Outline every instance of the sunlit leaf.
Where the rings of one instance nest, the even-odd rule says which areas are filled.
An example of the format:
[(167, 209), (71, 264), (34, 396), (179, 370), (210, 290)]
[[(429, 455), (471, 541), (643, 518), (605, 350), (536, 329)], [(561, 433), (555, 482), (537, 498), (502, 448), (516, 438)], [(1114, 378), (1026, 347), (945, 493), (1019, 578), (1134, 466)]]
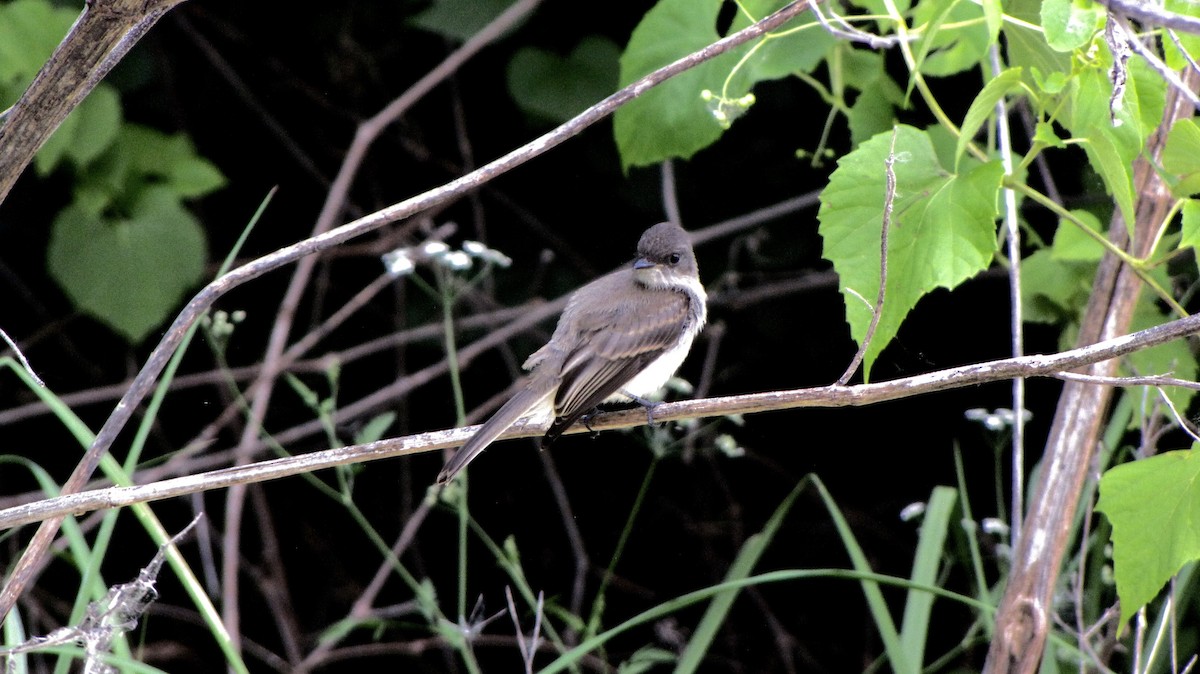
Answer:
[(1120, 624), (1124, 623), (1158, 594), (1168, 580), (1188, 562), (1200, 559), (1200, 458), (1194, 446), (1191, 450), (1173, 451), (1113, 467), (1103, 475), (1100, 482), (1100, 497), (1095, 509), (1105, 514), (1112, 526), (1114, 572), (1121, 609)]
[[(928, 135), (917, 129), (901, 125), (897, 130), (895, 172), (897, 185), (888, 247), (888, 280), (885, 300), (875, 335), (864, 357), (866, 371), (897, 332), (902, 321), (922, 296), (937, 288), (951, 288), (988, 267), (995, 250), (996, 199), (1003, 172), (999, 162), (977, 165), (961, 174), (952, 174), (940, 164)], [(874, 137), (841, 159), (821, 197), (819, 230), (824, 242), (824, 256), (833, 262), (846, 307), (846, 314), (853, 338), (861, 344), (870, 323), (880, 281), (880, 242), (885, 194), (885, 166), (892, 140), (890, 132)]]

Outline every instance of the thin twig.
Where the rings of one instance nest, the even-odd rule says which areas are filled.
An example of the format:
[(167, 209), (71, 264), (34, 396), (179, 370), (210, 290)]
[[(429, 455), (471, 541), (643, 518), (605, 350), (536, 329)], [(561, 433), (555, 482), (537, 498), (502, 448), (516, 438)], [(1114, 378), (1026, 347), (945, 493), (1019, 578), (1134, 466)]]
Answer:
[(1182, 95), (1196, 108), (1200, 110), (1200, 98), (1181, 80), (1176, 72), (1168, 66), (1155, 54), (1146, 48), (1136, 36), (1135, 32), (1125, 18), (1111, 15), (1109, 19), (1114, 19), (1118, 29), (1113, 32), (1118, 33), (1123, 42), (1131, 48), (1149, 64), (1169, 86), (1176, 90)]
[[(1015, 192), (1005, 187), (1002, 191), (1004, 208), (1003, 219), (1009, 265), (1010, 327), (1011, 356), (1018, 357), (1024, 354), (1021, 272), (1021, 237)], [(1025, 380), (1016, 377), (1012, 383), (1012, 393), (1014, 417), (1011, 440), (1012, 454), (1012, 481), (1011, 530), (1014, 543), (1020, 534), (1023, 519), (1025, 486), (1024, 481)], [(995, 105), (997, 144), (1001, 157), (1002, 166), (1006, 175), (1011, 175), (1014, 168), (1011, 133), (1005, 101), (1001, 98)], [(993, 76), (998, 76), (1002, 70), (998, 45), (992, 45), (989, 56)]]
[[(703, 332), (706, 343), (706, 347), (701, 369), (701, 374), (694, 391), (694, 397), (703, 398), (708, 396), (715, 374), (717, 358), (726, 330), (724, 322), (718, 321), (707, 325)], [(683, 447), (681, 454), (684, 462), (689, 463), (695, 455), (700, 433), (688, 433), (683, 440)]]
[(718, 238), (724, 237), (777, 218), (818, 205), (820, 192), (812, 191), (783, 201), (703, 228), (692, 233), (692, 243), (697, 246)]
[[(373, 615), (373, 607), (387, 579), (391, 577), (395, 569), (392, 561), (401, 557), (415, 538), (416, 534), (436, 503), (434, 499), (425, 498), (405, 521), (405, 525), (390, 550), (391, 554), (382, 560), (371, 581), (356, 599), (343, 620), (354, 619), (364, 621)], [(345, 631), (321, 640), (312, 649), (293, 669), (293, 674), (306, 674), (326, 662), (330, 654), (350, 633)]]
[(1183, 416), (1182, 416), (1169, 396), (1161, 389), (1156, 389), (1162, 402), (1164, 402), (1177, 422), (1180, 428), (1192, 438), (1193, 443), (1200, 443), (1200, 437), (1192, 424)]
[(7, 343), (13, 352), (23, 368), (37, 386), (45, 388), (45, 383), (35, 372), (19, 347), (1, 327), (0, 330), (0, 339)]
[(809, 5), (814, 15), (824, 30), (834, 37), (843, 40), (866, 44), (872, 49), (888, 48), (897, 45), (902, 38), (898, 36), (884, 37), (860, 30), (850, 25), (831, 9), (830, 14), (839, 25), (838, 27), (833, 26), (823, 14), (816, 0), (809, 0)]
[(1136, 20), (1143, 24), (1164, 27), (1195, 34), (1200, 34), (1200, 18), (1183, 15), (1167, 11), (1154, 4), (1137, 0), (1097, 0), (1102, 4), (1108, 7), (1110, 11)]
[(888, 261), (888, 245), (890, 228), (896, 189), (896, 178), (894, 168), (895, 158), (895, 145), (899, 127), (894, 127), (888, 156), (885, 160), (885, 170), (886, 182), (881, 226), (879, 286), (875, 303), (871, 309), (872, 313), (871, 319), (861, 344), (846, 370), (837, 381), (838, 386), (847, 384), (862, 362), (876, 330), (883, 310), (886, 293)]
[(1180, 53), (1188, 63), (1191, 70), (1196, 73), (1200, 73), (1200, 64), (1197, 63), (1187, 49), (1184, 48), (1177, 34), (1174, 30), (1167, 29), (1166, 32), (1169, 37)]
[[(384, 335), (340, 351), (329, 352), (309, 360), (294, 360), (303, 355), (300, 341), (290, 347), (283, 362), (286, 366), (284, 371), (296, 373), (325, 372), (331, 359), (344, 365), (398, 346), (438, 338), (444, 328), (440, 321)], [(170, 390), (175, 391), (232, 381), (245, 381), (255, 378), (261, 369), (259, 364), (221, 370), (217, 369), (180, 376), (171, 381)], [(514, 307), (501, 309), (458, 319), (455, 323), (456, 332), (496, 327), (526, 314), (542, 303), (539, 299)], [(65, 406), (75, 409), (81, 406), (119, 399), (132, 382), (124, 381), (119, 383), (82, 390), (61, 395), (59, 399)], [(0, 411), (0, 427), (22, 420), (50, 413), (51, 409), (41, 400)], [(312, 332), (324, 332), (329, 323), (329, 319)]]
[(1103, 385), (1124, 387), (1131, 386), (1141, 386), (1162, 387), (1169, 386), (1180, 387), (1195, 390), (1200, 390), (1200, 382), (1191, 381), (1163, 375), (1135, 376), (1126, 376), (1122, 377), (1093, 375), (1073, 372), (1061, 372), (1050, 375), (1055, 378)]
[(669, 158), (661, 162), (661, 185), (663, 208), (666, 220), (681, 227), (683, 226), (681, 218), (678, 200), (676, 179), (673, 161)]
[[(577, 518), (572, 508), (566, 488), (561, 479), (554, 461), (549, 452), (539, 452), (547, 482), (550, 487), (553, 498), (559, 510), (560, 520), (574, 559), (574, 574), (569, 609), (573, 615), (582, 615), (587, 576), (592, 566)], [(577, 635), (569, 623), (563, 640), (573, 644)]]

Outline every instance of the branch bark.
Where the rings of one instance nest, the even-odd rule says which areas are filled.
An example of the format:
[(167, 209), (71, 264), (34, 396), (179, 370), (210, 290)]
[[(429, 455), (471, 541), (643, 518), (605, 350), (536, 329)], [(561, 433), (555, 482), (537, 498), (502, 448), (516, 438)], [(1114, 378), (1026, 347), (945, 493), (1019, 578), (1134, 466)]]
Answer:
[(10, 190), (36, 153), (70, 113), (162, 16), (184, 0), (90, 0), (69, 32), (12, 109), (0, 130), (0, 204), (4, 201)]
[[(1015, 545), (1012, 570), (996, 616), (995, 629), (984, 670), (985, 674), (1033, 674), (1038, 669), (1051, 621), (1054, 593), (1061, 564), (1070, 540), (1071, 527), (1111, 397), (1111, 388), (1078, 381), (1068, 381), (1061, 396), (1044, 454), (1039, 483), (1031, 499), (1025, 521)], [(1148, 257), (1174, 199), (1154, 169), (1173, 123), (1195, 112), (1183, 95), (1171, 88), (1161, 124), (1134, 165), (1135, 194), (1139, 195), (1132, 240), (1118, 210), (1110, 224), (1109, 239), (1136, 259)], [(1115, 255), (1107, 252), (1099, 267), (1077, 343), (1084, 346), (1128, 331), (1142, 286), (1132, 267), (1123, 264)], [(1112, 360), (1094, 363), (1085, 373), (1101, 377), (1112, 376), (1118, 363)], [(1194, 73), (1188, 75), (1188, 87), (1196, 88), (1199, 80)]]
[[(1031, 355), (953, 368), (890, 381), (852, 386), (839, 385), (721, 397), (662, 404), (654, 409), (656, 422), (800, 408), (861, 406), (924, 394), (1011, 379), (1015, 377), (1054, 376), (1079, 368), (1109, 361), (1120, 356), (1200, 332), (1200, 315), (1195, 315), (1131, 334), (1052, 355)], [(236, 485), (271, 480), (337, 466), (408, 455), (459, 446), (478, 429), (476, 425), (391, 439), (237, 466), (130, 487), (114, 487), (64, 495), (0, 511), (0, 530), (40, 521), (56, 521), (67, 515), (157, 500)], [(645, 425), (645, 410), (635, 408), (601, 414), (588, 421), (591, 429), (601, 431)], [(539, 436), (544, 432), (544, 426), (529, 424), (510, 427), (499, 439)], [(567, 430), (568, 434), (590, 432), (579, 424)], [(1111, 383), (1124, 383), (1128, 380), (1117, 379)]]

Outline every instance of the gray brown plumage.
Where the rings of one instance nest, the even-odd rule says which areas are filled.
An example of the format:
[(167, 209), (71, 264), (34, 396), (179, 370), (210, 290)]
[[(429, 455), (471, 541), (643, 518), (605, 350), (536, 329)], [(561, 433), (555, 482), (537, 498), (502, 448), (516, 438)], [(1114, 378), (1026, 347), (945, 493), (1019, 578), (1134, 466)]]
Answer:
[(677, 226), (665, 222), (648, 229), (639, 240), (637, 258), (632, 264), (593, 281), (573, 293), (549, 342), (529, 357), (523, 367), (531, 372), (524, 384), (451, 458), (438, 476), (438, 483), (448, 482), (490, 443), (522, 417), (530, 417), (543, 423), (553, 419), (542, 442), (545, 447), (585, 414), (602, 403), (647, 396), (658, 390), (680, 365), (706, 318), (706, 295), (700, 282), (688, 234)]

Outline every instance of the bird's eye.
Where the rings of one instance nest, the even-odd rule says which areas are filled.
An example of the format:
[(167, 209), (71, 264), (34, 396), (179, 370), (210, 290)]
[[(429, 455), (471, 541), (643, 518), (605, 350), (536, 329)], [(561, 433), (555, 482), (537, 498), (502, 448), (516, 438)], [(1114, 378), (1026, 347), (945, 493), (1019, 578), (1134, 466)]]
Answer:
[(667, 260), (671, 265), (675, 265), (679, 263), (682, 258), (681, 254), (677, 253), (672, 253), (668, 256)]

